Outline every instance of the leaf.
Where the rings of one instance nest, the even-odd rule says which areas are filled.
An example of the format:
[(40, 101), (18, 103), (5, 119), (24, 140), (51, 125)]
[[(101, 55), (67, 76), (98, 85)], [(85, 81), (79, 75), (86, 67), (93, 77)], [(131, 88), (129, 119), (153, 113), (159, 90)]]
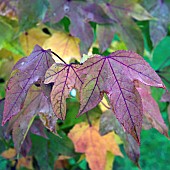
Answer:
[(166, 91), (163, 95), (161, 99), (162, 102), (170, 102), (170, 92), (168, 91)]
[(140, 152), (138, 143), (134, 140), (132, 136), (126, 133), (123, 129), (121, 125), (116, 118), (112, 110), (106, 110), (102, 115), (100, 119), (100, 130), (99, 130), (101, 135), (105, 135), (114, 130), (115, 133), (119, 135), (123, 142), (125, 151), (129, 158), (139, 167), (139, 162)]
[(113, 154), (109, 152), (107, 152), (107, 156), (106, 160), (107, 162), (106, 163), (105, 170), (109, 170), (112, 169), (114, 160), (115, 158)]
[[(80, 60), (81, 57), (79, 47), (79, 39), (68, 34), (60, 32), (55, 32), (53, 35), (44, 42), (43, 47), (45, 49), (49, 49), (49, 48), (60, 56), (65, 62), (69, 63), (69, 61), (73, 58)], [(55, 61), (57, 62), (61, 62), (58, 58), (54, 56)]]
[(1, 155), (3, 157), (7, 159), (11, 159), (15, 157), (16, 155), (16, 150), (13, 148), (9, 148), (9, 149), (4, 151)]
[(8, 42), (12, 39), (13, 35), (13, 31), (12, 26), (7, 23), (5, 23), (5, 22), (0, 20), (0, 35), (2, 35), (4, 36), (0, 36), (0, 50), (5, 44), (5, 42), (9, 41)]
[(120, 152), (116, 143), (114, 140), (114, 138), (113, 134), (109, 134), (103, 137), (100, 136), (96, 127), (92, 126), (93, 127), (89, 127), (88, 124), (84, 123), (79, 123), (81, 124), (76, 124), (73, 129), (69, 132), (68, 136), (70, 137), (73, 142), (75, 147), (76, 152), (85, 153), (88, 164), (89, 162), (89, 167), (93, 170), (99, 169), (97, 170), (103, 170), (106, 164), (106, 155), (107, 151), (109, 151), (113, 153), (114, 155), (118, 155), (121, 156), (121, 152)]
[[(37, 23), (37, 22), (42, 20), (44, 18), (47, 8), (47, 1), (45, 0), (35, 0), (37, 1), (27, 0), (25, 1), (19, 0), (18, 5), (18, 14), (20, 29), (20, 31), (24, 31), (29, 29), (30, 28), (34, 27)], [(32, 5), (33, 4), (35, 5)]]
[(136, 3), (135, 3), (132, 10), (130, 11), (130, 15), (134, 18), (140, 21), (146, 20), (150, 20), (153, 19), (151, 15), (152, 14), (149, 14), (147, 10), (143, 8), (140, 4)]
[(46, 34), (42, 31), (43, 27), (44, 26), (40, 26), (35, 28), (30, 29), (26, 32), (22, 33), (19, 38), (21, 45), (26, 55), (28, 55), (32, 52), (32, 48), (33, 49), (35, 45), (38, 45), (42, 47), (44, 43), (50, 36)]
[[(60, 127), (60, 129), (66, 129), (72, 127), (76, 124), (84, 121), (87, 122), (87, 118), (85, 114), (80, 117), (76, 118), (76, 116), (79, 110), (80, 104), (78, 101), (73, 98), (71, 98), (66, 100), (67, 107), (66, 112), (67, 110), (67, 114), (66, 118), (63, 123)], [(102, 110), (101, 110), (100, 106), (98, 106), (88, 112), (89, 114), (89, 119), (92, 121), (97, 119), (102, 114)]]
[(25, 98), (28, 91), (32, 84), (33, 84), (39, 80), (42, 81), (44, 80), (44, 76), (47, 69), (52, 65), (53, 61), (50, 54), (50, 50), (44, 50), (40, 47), (37, 44), (34, 49), (30, 56), (27, 57), (24, 62), (19, 65), (17, 69), (16, 74), (11, 77), (8, 83), (6, 93), (6, 97), (3, 115), (3, 119), (2, 124), (3, 125), (13, 116), (15, 115), (22, 109)]
[(52, 83), (54, 83), (51, 94), (51, 100), (53, 109), (55, 113), (58, 118), (64, 120), (66, 115), (66, 100), (69, 96), (71, 90), (74, 88), (80, 89), (81, 86), (83, 82), (82, 81), (76, 72), (77, 70), (77, 65), (71, 64), (53, 64), (48, 70), (46, 73), (45, 78), (45, 84)]
[(15, 30), (17, 26), (14, 24), (13, 24), (11, 20), (9, 21), (2, 17), (0, 17), (0, 49), (2, 49), (3, 48), (8, 50), (9, 51), (13, 52), (13, 53), (18, 55), (22, 55), (24, 54), (18, 40), (18, 37), (15, 35), (16, 31), (17, 30)]
[(29, 131), (21, 146), (20, 151), (21, 155), (25, 157), (26, 157), (30, 150), (32, 146), (32, 142), (30, 136), (30, 134)]
[[(170, 70), (169, 72), (170, 68), (170, 51), (168, 47), (170, 42), (170, 37), (166, 36), (168, 37), (165, 38), (161, 41), (160, 42), (155, 48), (153, 52), (152, 63), (151, 63), (153, 68), (155, 69), (157, 73), (161, 78), (162, 80), (165, 84), (168, 89), (170, 89)], [(161, 55), (164, 54), (163, 56)]]
[(162, 1), (158, 1), (157, 5), (153, 8), (152, 7), (151, 15), (157, 19), (155, 20), (150, 21), (150, 36), (154, 47), (155, 46), (156, 46), (160, 40), (161, 40), (167, 35), (168, 29), (168, 22), (170, 21), (169, 18), (170, 18), (168, 6), (163, 2)]
[[(6, 131), (7, 125), (3, 126), (4, 127), (0, 126), (0, 139), (2, 139), (6, 138)], [(3, 117), (2, 113), (3, 115), (4, 105), (4, 99), (0, 99), (0, 122), (2, 122), (2, 115)]]
[(19, 152), (24, 141), (34, 120), (40, 108), (39, 107), (42, 96), (41, 93), (35, 92), (37, 93), (33, 92), (35, 93), (30, 93), (27, 98), (23, 109), (14, 123), (13, 128), (13, 133), (12, 133), (15, 149)]
[[(109, 3), (105, 3), (104, 6), (105, 10), (111, 19), (115, 20), (116, 22), (116, 24), (114, 24), (116, 28), (116, 30), (124, 41), (129, 49), (135, 51), (140, 54), (143, 54), (144, 46), (143, 38), (142, 33), (138, 26), (137, 25), (132, 19), (130, 16), (132, 15), (136, 17), (139, 16), (141, 11), (140, 10), (136, 10), (136, 6), (137, 6), (135, 2), (130, 0), (126, 1), (126, 3), (125, 4), (123, 0), (114, 0), (116, 1), (112, 1)], [(144, 18), (145, 20), (145, 17)]]
[[(45, 93), (42, 89), (42, 87), (33, 88), (33, 86), (29, 91), (27, 95), (27, 97), (24, 104), (24, 107), (21, 112), (17, 115), (11, 128), (13, 129), (13, 134), (12, 132), (13, 137), (14, 145), (18, 153), (21, 149), (21, 153), (25, 156), (29, 151), (31, 147), (31, 141), (29, 136), (30, 132), (37, 135), (47, 138), (47, 137), (44, 131), (44, 127), (41, 121), (36, 119), (34, 122), (34, 120), (37, 115), (41, 113), (44, 115), (50, 114), (52, 114), (48, 111), (53, 109), (51, 109), (51, 103), (49, 103), (49, 101)], [(49, 125), (52, 131), (56, 134), (55, 130), (56, 122), (53, 124), (45, 125), (48, 127)], [(51, 120), (51, 118), (49, 118), (49, 123)], [(48, 90), (47, 86), (45, 89)], [(57, 120), (55, 119), (54, 119), (53, 122)]]
[(45, 138), (49, 138), (45, 135), (47, 134), (44, 132), (44, 127), (41, 121), (42, 120), (37, 119), (36, 121), (35, 119), (30, 129), (31, 132), (36, 135), (41, 136)]
[(24, 167), (28, 169), (33, 169), (33, 158), (30, 156), (26, 156), (28, 157), (21, 157), (19, 160), (18, 158), (18, 162), (16, 168), (19, 169), (23, 168)]
[[(102, 8), (96, 3), (85, 2), (81, 1), (76, 1), (58, 0), (57, 3), (55, 1), (49, 0), (50, 7), (49, 11), (46, 14), (45, 21), (51, 21), (56, 22), (60, 21), (64, 16), (68, 16), (71, 21), (70, 30), (70, 34), (79, 38), (80, 38), (81, 42), (80, 45), (81, 49), (81, 53), (87, 53), (93, 41), (93, 32), (91, 27), (89, 23), (89, 21), (91, 21), (99, 23), (109, 23), (113, 22), (106, 14)], [(76, 11), (74, 10), (77, 9)]]
[(108, 95), (110, 102), (111, 107), (114, 111), (119, 122), (124, 126), (125, 130), (133, 136), (138, 143), (140, 142), (140, 133), (142, 125), (142, 105), (141, 100), (139, 94), (135, 88), (133, 81), (138, 80), (143, 83), (147, 85), (164, 88), (164, 86), (161, 80), (150, 66), (137, 54), (133, 52), (127, 51), (118, 51), (113, 53), (106, 57), (104, 57), (97, 55), (88, 59), (79, 69), (77, 73), (87, 75), (81, 89), (80, 96), (80, 108), (78, 116), (79, 116), (93, 108), (102, 100), (104, 93)]
[(39, 114), (40, 119), (46, 128), (48, 129), (56, 135), (58, 135), (56, 131), (56, 125), (57, 119), (58, 119), (53, 111), (51, 102), (50, 97), (51, 90), (51, 86), (45, 85), (44, 84), (40, 86), (42, 86), (42, 92), (45, 94), (42, 100), (41, 101), (40, 108), (41, 108), (38, 114)]
[(161, 133), (166, 136), (168, 137), (168, 129), (164, 121), (160, 112), (159, 107), (155, 100), (153, 98), (150, 91), (150, 88), (144, 85), (142, 85), (139, 83), (136, 87), (141, 97), (142, 101), (143, 109), (143, 113), (145, 117), (149, 124), (150, 124)]
[(115, 31), (116, 32), (115, 28), (109, 25), (97, 25), (96, 30), (97, 38), (101, 52), (104, 52), (110, 45), (114, 36)]
[(56, 159), (57, 159), (59, 155), (72, 156), (74, 156), (74, 147), (71, 141), (66, 135), (64, 132), (60, 131), (58, 132), (61, 137), (59, 137), (51, 133), (47, 133), (47, 135), (49, 139), (41, 138), (37, 137), (39, 136), (32, 135), (31, 137), (33, 146), (32, 145), (31, 153), (35, 158), (39, 165), (40, 169), (45, 170), (50, 170), (54, 169), (54, 163)]

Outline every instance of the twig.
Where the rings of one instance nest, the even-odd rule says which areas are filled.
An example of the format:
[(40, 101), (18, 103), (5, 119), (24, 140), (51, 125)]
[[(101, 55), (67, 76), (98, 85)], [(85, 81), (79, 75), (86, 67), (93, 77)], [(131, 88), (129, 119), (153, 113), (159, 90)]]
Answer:
[(52, 55), (53, 54), (58, 58), (64, 63), (67, 64), (60, 56), (55, 53), (56, 52), (51, 51)]
[(101, 102), (107, 109), (111, 109), (111, 108), (107, 106), (104, 102), (101, 101)]
[(92, 124), (89, 117), (88, 112), (86, 112), (86, 116), (88, 121), (89, 126), (92, 127)]

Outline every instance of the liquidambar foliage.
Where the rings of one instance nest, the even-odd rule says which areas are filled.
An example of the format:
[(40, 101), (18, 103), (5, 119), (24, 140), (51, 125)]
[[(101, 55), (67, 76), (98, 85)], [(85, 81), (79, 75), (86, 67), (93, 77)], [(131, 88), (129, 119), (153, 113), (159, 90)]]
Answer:
[[(115, 156), (123, 156), (118, 146), (123, 143), (125, 151), (131, 160), (139, 167), (141, 134), (142, 126), (144, 129), (155, 128), (168, 138), (168, 129), (162, 117), (157, 103), (152, 96), (150, 87), (166, 89), (165, 84), (169, 89), (169, 56), (161, 65), (155, 56), (150, 66), (142, 56), (148, 54), (150, 43), (153, 48), (166, 36), (168, 27), (167, 17), (170, 10), (164, 1), (152, 2), (147, 6), (145, 1), (138, 2), (133, 0), (94, 1), (90, 0), (85, 1), (71, 0), (29, 0), (21, 1), (0, 1), (0, 36), (0, 54), (15, 56), (14, 61), (4, 64), (6, 60), (1, 63), (0, 74), (8, 67), (13, 71), (8, 71), (5, 75), (8, 79), (6, 85), (5, 98), (0, 100), (0, 109), (2, 124), (0, 131), (0, 137), (5, 143), (12, 134), (14, 148), (8, 147), (0, 156), (12, 160), (18, 154), (18, 158), (23, 155), (13, 167), (19, 168), (24, 166), (30, 169), (44, 169), (81, 168), (79, 162), (88, 161), (87, 169), (98, 170), (110, 170)], [(142, 32), (140, 21), (144, 26), (147, 22), (147, 28), (150, 32), (150, 41)], [(169, 92), (166, 92), (162, 98), (162, 102), (170, 102)], [(71, 160), (78, 163), (71, 167)], [(156, 47), (153, 56), (158, 55)], [(162, 10), (167, 15), (160, 15)], [(147, 7), (147, 11), (143, 6)]]

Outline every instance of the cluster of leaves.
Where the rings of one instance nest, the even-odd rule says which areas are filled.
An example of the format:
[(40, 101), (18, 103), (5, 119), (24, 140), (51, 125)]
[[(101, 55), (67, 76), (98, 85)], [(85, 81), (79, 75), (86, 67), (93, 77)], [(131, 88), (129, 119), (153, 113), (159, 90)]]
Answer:
[[(8, 138), (12, 135), (15, 151), (10, 149), (1, 155), (6, 158), (13, 160), (18, 152), (27, 158), (20, 158), (17, 165), (10, 166), (33, 168), (31, 163), (40, 168), (50, 169), (56, 167), (75, 168), (82, 168), (84, 156), (77, 153), (84, 153), (90, 169), (111, 169), (114, 155), (122, 156), (118, 144), (123, 143), (126, 153), (135, 164), (139, 166), (140, 146), (140, 134), (142, 127), (146, 129), (153, 127), (166, 136), (168, 136), (168, 130), (161, 115), (158, 105), (152, 96), (149, 85), (160, 88), (170, 88), (169, 71), (170, 61), (167, 55), (161, 64), (163, 52), (159, 52), (165, 44), (169, 42), (169, 38), (162, 39), (168, 34), (169, 10), (168, 3), (162, 1), (158, 2), (154, 1), (148, 2), (144, 1), (140, 4), (133, 0), (124, 1), (120, 0), (113, 1), (97, 0), (78, 1), (74, 0), (42, 0), (30, 1), (14, 0), (10, 1), (2, 0), (0, 4), (0, 36), (0, 58), (2, 58), (0, 73), (3, 81), (8, 79), (5, 98), (0, 101), (0, 117), (4, 126), (0, 129), (0, 138), (9, 148), (13, 145)], [(155, 71), (148, 64), (138, 53), (146, 56), (149, 52), (144, 51), (145, 44), (147, 51), (152, 41), (152, 46), (156, 46), (151, 64)], [(147, 21), (151, 41), (145, 36), (139, 26), (142, 21)], [(170, 102), (168, 91), (162, 98), (162, 102)], [(70, 159), (78, 162), (71, 167)], [(99, 55), (80, 55), (95, 52)], [(9, 70), (2, 74), (8, 65)], [(3, 56), (12, 56), (13, 59)], [(2, 91), (1, 97), (5, 95)]]

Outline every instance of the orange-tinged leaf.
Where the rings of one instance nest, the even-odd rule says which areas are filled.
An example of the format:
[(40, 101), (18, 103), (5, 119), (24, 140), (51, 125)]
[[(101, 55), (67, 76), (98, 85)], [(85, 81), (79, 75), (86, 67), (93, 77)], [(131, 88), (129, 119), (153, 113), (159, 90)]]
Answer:
[(3, 157), (7, 159), (11, 159), (16, 156), (16, 150), (13, 148), (9, 148), (9, 149), (4, 151), (1, 155)]
[(51, 96), (52, 107), (57, 117), (58, 118), (64, 120), (66, 115), (66, 99), (69, 98), (69, 94), (70, 92), (73, 88), (80, 89), (80, 88), (83, 83), (79, 76), (78, 76), (76, 72), (77, 68), (77, 65), (73, 64), (61, 64), (55, 63), (50, 67), (46, 73), (45, 78), (45, 84), (52, 83), (54, 82), (54, 85), (52, 89)]
[(110, 151), (116, 155), (122, 156), (120, 155), (122, 155), (115, 141), (114, 140), (114, 135), (111, 133), (105, 136), (100, 136), (99, 132), (98, 131), (98, 127), (95, 126), (89, 127), (89, 125), (85, 123), (79, 123), (81, 124), (76, 124), (73, 129), (72, 129), (68, 135), (70, 137), (74, 144), (76, 152), (85, 153), (86, 158), (88, 163), (89, 163), (89, 167), (93, 170), (102, 170), (104, 169), (106, 165), (106, 161), (107, 151)]
[(28, 169), (33, 170), (33, 166), (32, 163), (33, 165), (33, 160), (31, 156), (26, 156), (28, 157), (23, 157), (19, 159), (17, 164), (16, 169), (21, 169), (21, 167), (24, 167)]
[[(80, 40), (78, 38), (74, 37), (69, 34), (68, 34), (61, 32), (55, 32), (50, 38), (46, 40), (43, 46), (43, 48), (48, 49), (50, 49), (56, 53), (67, 62), (71, 61), (69, 60), (73, 58), (80, 60), (81, 54), (80, 56), (79, 45)], [(58, 58), (57, 59), (54, 55), (54, 59), (57, 63), (59, 61)]]

